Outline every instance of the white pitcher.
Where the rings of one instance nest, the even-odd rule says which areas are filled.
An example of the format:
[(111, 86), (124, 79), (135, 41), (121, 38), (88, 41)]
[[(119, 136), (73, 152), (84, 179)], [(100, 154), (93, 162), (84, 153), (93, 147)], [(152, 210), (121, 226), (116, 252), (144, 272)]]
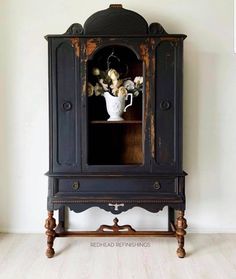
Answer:
[[(127, 96), (114, 96), (112, 95), (108, 92), (104, 92), (104, 96), (106, 101), (106, 105), (107, 111), (110, 117), (107, 121), (120, 121), (125, 120), (121, 117), (124, 111), (125, 113), (126, 111), (129, 106), (132, 106), (133, 99), (133, 95), (132, 93), (128, 93)], [(128, 100), (128, 96), (130, 96), (130, 102), (126, 107), (125, 105), (125, 101)]]

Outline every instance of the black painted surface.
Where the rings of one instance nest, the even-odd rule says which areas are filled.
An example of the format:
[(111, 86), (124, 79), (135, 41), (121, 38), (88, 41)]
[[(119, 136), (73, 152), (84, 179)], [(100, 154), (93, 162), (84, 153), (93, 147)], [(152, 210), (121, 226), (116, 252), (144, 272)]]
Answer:
[(53, 164), (52, 168), (54, 172), (59, 171), (80, 171), (81, 168), (79, 155), (80, 151), (80, 146), (78, 136), (80, 132), (80, 125), (78, 111), (80, 104), (79, 92), (80, 82), (79, 78), (80, 72), (80, 63), (75, 54), (74, 48), (72, 46), (70, 40), (62, 38), (63, 39), (52, 39), (52, 45), (50, 61), (51, 61), (51, 72), (49, 76), (50, 89), (50, 118), (54, 119), (50, 129), (50, 135), (52, 138), (52, 157)]
[[(135, 20), (140, 20), (137, 26), (137, 32), (132, 31), (134, 27), (128, 20), (126, 25), (133, 27), (126, 32), (122, 24), (116, 23), (114, 36), (103, 36), (111, 33), (105, 31), (99, 36), (104, 23), (99, 24), (99, 13), (95, 16), (96, 28), (92, 22), (93, 16), (85, 25), (85, 33), (84, 34), (81, 25), (72, 25), (64, 35), (56, 35), (48, 36), (49, 54), (49, 102), (50, 168), (49, 173), (48, 210), (55, 210), (67, 206), (72, 210), (80, 212), (96, 205), (115, 214), (121, 213), (135, 206), (139, 206), (153, 212), (157, 212), (165, 206), (181, 210), (185, 209), (185, 193), (184, 178), (185, 174), (182, 169), (182, 78), (183, 40), (186, 35), (169, 35), (158, 23), (151, 26), (149, 35), (145, 21), (135, 13)], [(93, 58), (96, 52), (103, 48), (117, 45), (127, 47), (142, 61), (145, 81), (142, 114), (138, 117), (142, 122), (142, 132), (143, 164), (125, 165), (115, 165), (111, 154), (104, 156), (104, 164), (97, 164), (92, 161), (88, 164), (89, 133), (88, 112), (88, 100), (86, 91), (88, 62)], [(125, 204), (117, 211), (108, 204), (117, 202)], [(79, 50), (72, 44), (72, 39), (78, 39)], [(95, 45), (94, 50), (88, 51), (88, 44)], [(148, 54), (144, 57), (143, 48), (148, 48)], [(96, 158), (103, 156), (103, 152), (97, 152)], [(123, 134), (127, 129), (121, 128)], [(110, 15), (112, 19), (113, 11)]]
[(177, 87), (176, 80), (177, 74), (176, 55), (177, 57), (176, 46), (170, 41), (165, 41), (156, 46), (155, 51), (155, 100), (154, 114), (155, 116), (155, 151), (154, 170), (156, 171), (160, 170), (169, 171), (174, 170), (177, 168), (178, 136), (177, 132), (178, 110), (177, 104), (179, 101), (176, 94)]
[(144, 18), (138, 14), (132, 11), (119, 7), (114, 7), (110, 6), (109, 8), (105, 10), (99, 11), (94, 14), (87, 19), (84, 25), (84, 33), (88, 35), (99, 35), (103, 34), (112, 35), (119, 35), (126, 34), (137, 35), (144, 34), (148, 33), (148, 25)]

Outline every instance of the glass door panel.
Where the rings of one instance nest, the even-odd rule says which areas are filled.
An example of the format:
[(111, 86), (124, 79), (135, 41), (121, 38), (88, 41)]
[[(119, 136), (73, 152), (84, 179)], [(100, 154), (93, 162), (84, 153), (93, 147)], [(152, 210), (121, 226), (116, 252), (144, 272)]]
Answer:
[[(87, 101), (88, 107), (88, 165), (139, 165), (143, 164), (143, 146), (142, 127), (143, 89), (143, 65), (142, 61), (138, 60), (136, 54), (128, 47), (114, 45), (105, 47), (96, 52), (92, 59), (88, 61), (88, 80), (87, 87), (88, 97)], [(121, 111), (119, 116), (113, 116), (109, 110), (115, 110), (119, 108)], [(126, 112), (123, 112), (125, 106), (132, 102), (132, 105), (128, 106)]]

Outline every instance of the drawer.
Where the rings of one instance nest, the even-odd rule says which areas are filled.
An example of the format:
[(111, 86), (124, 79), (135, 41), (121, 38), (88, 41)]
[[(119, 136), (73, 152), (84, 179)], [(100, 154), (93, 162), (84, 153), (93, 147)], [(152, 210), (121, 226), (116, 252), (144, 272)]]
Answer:
[(118, 177), (94, 178), (88, 177), (90, 178), (80, 177), (82, 178), (66, 179), (57, 179), (55, 185), (55, 192), (59, 194), (68, 193), (100, 193), (104, 193), (108, 194), (112, 193), (123, 194), (133, 194), (137, 193), (148, 194), (173, 194), (178, 192), (178, 178), (167, 178), (163, 179), (155, 178), (136, 178), (128, 177), (124, 178)]

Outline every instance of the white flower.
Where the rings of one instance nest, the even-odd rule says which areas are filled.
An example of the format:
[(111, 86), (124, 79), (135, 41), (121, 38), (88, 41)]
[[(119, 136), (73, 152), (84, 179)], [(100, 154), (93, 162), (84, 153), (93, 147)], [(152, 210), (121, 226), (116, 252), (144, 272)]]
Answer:
[(129, 91), (134, 90), (134, 82), (130, 80), (125, 80), (123, 84), (124, 87)]
[(142, 83), (143, 85), (143, 77), (141, 76), (137, 76), (136, 78), (135, 76), (134, 82), (136, 85), (137, 86), (141, 85)]

